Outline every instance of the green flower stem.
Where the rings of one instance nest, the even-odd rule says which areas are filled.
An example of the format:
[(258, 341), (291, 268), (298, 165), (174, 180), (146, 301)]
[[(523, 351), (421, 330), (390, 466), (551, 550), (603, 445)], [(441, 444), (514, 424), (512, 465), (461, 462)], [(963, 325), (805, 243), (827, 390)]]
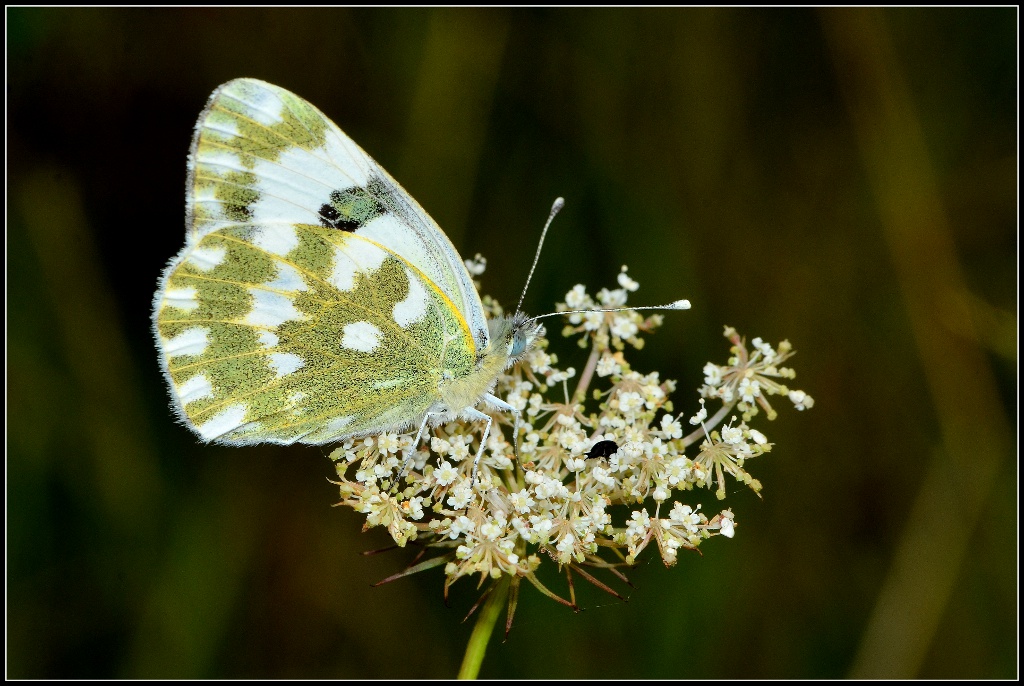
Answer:
[(461, 667), (457, 677), (461, 680), (476, 679), (483, 661), (488, 643), (499, 615), (507, 597), (509, 586), (508, 577), (500, 581), (492, 591), (481, 610), (469, 640)]

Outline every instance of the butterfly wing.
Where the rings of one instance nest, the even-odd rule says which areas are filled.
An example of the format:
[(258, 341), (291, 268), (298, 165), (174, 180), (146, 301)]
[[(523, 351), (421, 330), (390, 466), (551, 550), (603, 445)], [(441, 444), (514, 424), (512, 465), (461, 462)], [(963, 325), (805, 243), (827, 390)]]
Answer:
[(399, 255), (431, 280), (447, 297), (464, 318), (478, 348), (487, 348), (488, 330), (483, 309), (467, 269), (449, 239), (423, 209), (376, 162), (314, 106), (289, 91), (255, 79), (237, 79), (217, 88), (197, 124), (190, 157), (187, 206), (189, 235), (196, 238), (223, 226), (271, 221), (318, 225), (364, 236)]
[(154, 324), (161, 357), (181, 419), (204, 439), (228, 443), (322, 443), (353, 435), (407, 427), (439, 401), (438, 384), (446, 376), (462, 377), (473, 368), (480, 339), (472, 328), (483, 312), (465, 267), (441, 230), (367, 155), (312, 106), (286, 91), (258, 81), (239, 80), (218, 88), (198, 122), (190, 160), (187, 245), (166, 269), (154, 302)]
[(407, 427), (438, 401), (438, 385), (445, 373), (461, 376), (473, 367), (475, 356), (468, 330), (442, 292), (403, 258), (360, 236), (314, 225), (269, 223), (240, 225), (215, 229), (184, 250), (169, 267), (155, 301), (155, 323), (159, 347), (180, 417), (204, 439), (228, 443), (323, 443), (353, 435)]

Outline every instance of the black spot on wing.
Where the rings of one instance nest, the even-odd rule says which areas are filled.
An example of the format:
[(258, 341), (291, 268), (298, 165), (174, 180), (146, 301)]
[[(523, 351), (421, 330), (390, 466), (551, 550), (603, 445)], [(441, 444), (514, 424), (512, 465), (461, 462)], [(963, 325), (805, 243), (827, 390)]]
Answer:
[(335, 190), (330, 193), (329, 201), (321, 205), (318, 211), (321, 226), (352, 232), (376, 218), (386, 213), (387, 209), (369, 188), (351, 187), (346, 189)]
[(253, 212), (249, 205), (233, 204), (225, 204), (223, 207), (223, 212), (226, 217), (232, 221), (242, 223), (246, 223), (252, 220)]
[(344, 216), (333, 206), (325, 203), (319, 209), (320, 224), (326, 228), (333, 228), (351, 232), (356, 230), (361, 224)]

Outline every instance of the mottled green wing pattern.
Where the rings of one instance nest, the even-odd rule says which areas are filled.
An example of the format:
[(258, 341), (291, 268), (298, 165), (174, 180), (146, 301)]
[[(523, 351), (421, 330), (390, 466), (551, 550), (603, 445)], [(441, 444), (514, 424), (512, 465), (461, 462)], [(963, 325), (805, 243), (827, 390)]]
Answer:
[(475, 351), (468, 329), (448, 298), (414, 266), (390, 250), (356, 234), (310, 224), (272, 224), (239, 224), (206, 232), (175, 259), (166, 272), (155, 302), (155, 326), (162, 359), (180, 417), (203, 438), (229, 444), (271, 443), (324, 443), (352, 435), (408, 427), (439, 401), (438, 383), (444, 374), (460, 377), (474, 367)]
[(255, 79), (239, 79), (226, 83), (215, 91), (197, 123), (189, 161), (189, 179), (187, 185), (187, 239), (191, 244), (211, 231), (240, 224), (286, 223), (321, 226), (366, 237), (411, 263), (443, 292), (466, 322), (478, 350), (487, 348), (488, 332), (483, 309), (468, 272), (456, 250), (435, 222), (379, 165), (314, 106), (286, 90)]

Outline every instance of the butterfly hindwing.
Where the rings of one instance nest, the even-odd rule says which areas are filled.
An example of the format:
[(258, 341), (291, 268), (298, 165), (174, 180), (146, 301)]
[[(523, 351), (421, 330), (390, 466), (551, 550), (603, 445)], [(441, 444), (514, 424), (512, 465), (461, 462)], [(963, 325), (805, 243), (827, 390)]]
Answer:
[(246, 224), (214, 229), (182, 252), (168, 270), (156, 304), (157, 333), (179, 413), (203, 438), (228, 443), (325, 443), (341, 437), (405, 426), (425, 413), (437, 397), (437, 385), (444, 370), (457, 376), (469, 372), (475, 361), (472, 342), (463, 320), (454, 315), (450, 300), (414, 267), (392, 252), (360, 236), (309, 224)]
[(486, 320), (470, 276), (453, 245), (432, 219), (377, 163), (314, 106), (284, 89), (253, 79), (237, 79), (217, 88), (197, 124), (191, 156), (188, 186), (189, 235), (192, 240), (225, 226), (274, 222), (315, 225), (364, 236), (396, 254), (416, 268), (443, 292), (466, 322), (478, 349), (487, 348), (488, 336)]

